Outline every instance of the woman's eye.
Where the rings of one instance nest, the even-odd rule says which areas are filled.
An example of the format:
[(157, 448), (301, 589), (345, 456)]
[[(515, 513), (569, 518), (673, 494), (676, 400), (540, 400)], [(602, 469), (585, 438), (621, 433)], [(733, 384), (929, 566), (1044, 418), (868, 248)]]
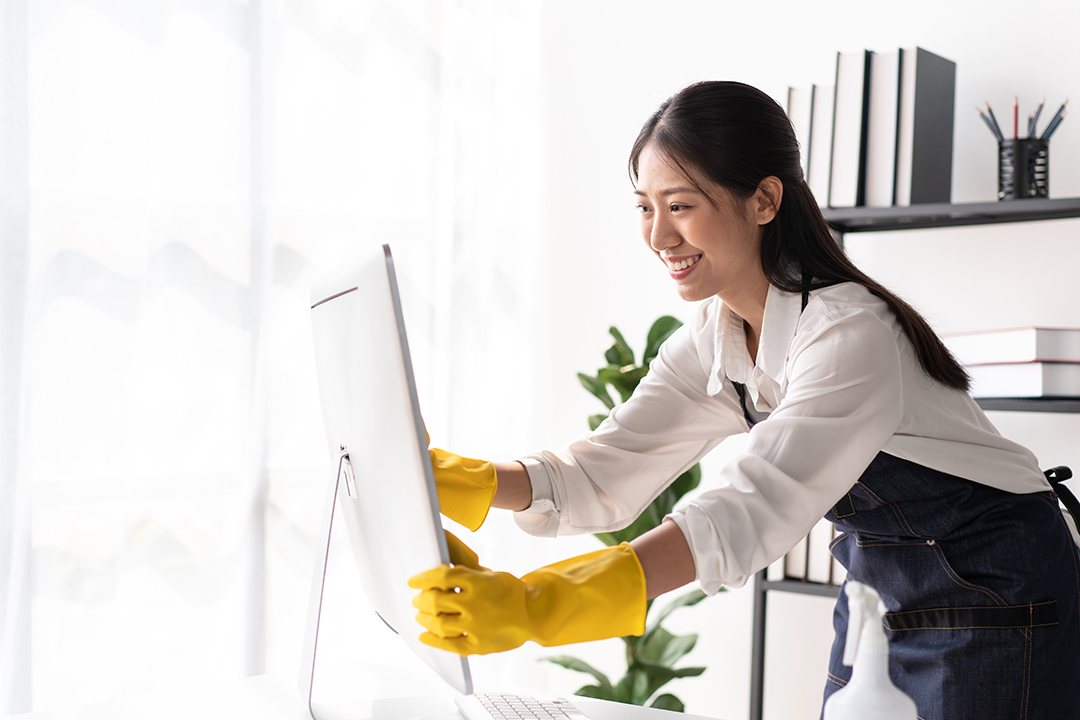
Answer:
[(669, 207), (672, 212), (678, 212), (686, 209), (690, 206), (674, 204)]
[(645, 213), (649, 211), (648, 207), (643, 205), (644, 204), (636, 204), (635, 209), (640, 213)]

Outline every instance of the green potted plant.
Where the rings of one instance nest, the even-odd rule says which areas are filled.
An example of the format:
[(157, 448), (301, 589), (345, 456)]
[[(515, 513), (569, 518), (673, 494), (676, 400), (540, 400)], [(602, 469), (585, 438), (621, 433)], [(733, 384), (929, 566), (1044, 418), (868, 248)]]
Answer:
[[(705, 667), (675, 667), (676, 663), (692, 650), (698, 638), (696, 634), (677, 636), (662, 628), (662, 622), (677, 609), (697, 604), (707, 596), (701, 590), (696, 589), (672, 601), (653, 615), (651, 599), (648, 603), (650, 616), (644, 634), (639, 637), (629, 636), (620, 638), (625, 645), (627, 670), (615, 683), (604, 673), (578, 658), (562, 655), (544, 659), (566, 668), (591, 675), (596, 682), (577, 689), (576, 695), (682, 712), (685, 708), (683, 701), (669, 693), (657, 694), (658, 690), (675, 678), (699, 676)], [(589, 429), (596, 430), (616, 404), (609, 389), (614, 389), (621, 401), (626, 401), (646, 374), (661, 345), (682, 323), (673, 317), (663, 316), (653, 323), (649, 331), (640, 364), (636, 363), (634, 353), (616, 327), (609, 328), (615, 343), (604, 353), (607, 365), (600, 368), (594, 377), (579, 372), (578, 377), (582, 385), (605, 405), (608, 412), (589, 416)], [(660, 524), (680, 498), (698, 486), (701, 475), (700, 465), (695, 464), (660, 494), (632, 524), (622, 530), (595, 534), (597, 538), (609, 546), (633, 539)]]

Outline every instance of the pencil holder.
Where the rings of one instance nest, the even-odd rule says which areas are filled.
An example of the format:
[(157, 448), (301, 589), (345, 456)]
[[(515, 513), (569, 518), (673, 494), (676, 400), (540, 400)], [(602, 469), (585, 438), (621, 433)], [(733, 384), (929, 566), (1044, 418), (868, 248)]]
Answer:
[(1028, 198), (1048, 198), (1048, 140), (1033, 138), (1023, 139), (1008, 139), (999, 142), (998, 173), (998, 200), (1008, 200)]

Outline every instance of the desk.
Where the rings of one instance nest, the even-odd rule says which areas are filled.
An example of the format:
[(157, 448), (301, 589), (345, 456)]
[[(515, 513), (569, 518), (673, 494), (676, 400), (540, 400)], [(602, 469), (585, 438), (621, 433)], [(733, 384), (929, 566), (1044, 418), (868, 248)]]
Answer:
[[(311, 720), (294, 679), (265, 675), (183, 691), (134, 697), (121, 700), (13, 716), (9, 720), (193, 720)], [(330, 672), (320, 671), (316, 688), (320, 719), (337, 720), (463, 720), (453, 701), (455, 692), (419, 661), (416, 666), (380, 666), (356, 663), (335, 668)], [(584, 698), (574, 698), (574, 702), (595, 720), (709, 720), (702, 717)], [(481, 691), (531, 693), (527, 688), (481, 688)]]

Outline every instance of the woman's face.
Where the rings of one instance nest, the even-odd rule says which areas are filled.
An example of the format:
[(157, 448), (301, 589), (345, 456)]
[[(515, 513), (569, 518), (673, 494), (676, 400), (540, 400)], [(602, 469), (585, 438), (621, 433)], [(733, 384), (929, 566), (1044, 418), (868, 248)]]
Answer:
[(724, 189), (703, 178), (698, 182), (716, 202), (716, 207), (673, 162), (649, 143), (638, 158), (638, 180), (635, 196), (641, 217), (641, 229), (644, 240), (665, 266), (680, 296), (687, 301), (698, 301), (717, 294), (731, 305), (745, 297), (766, 292), (768, 287), (760, 263), (761, 228), (759, 224), (760, 192), (745, 201), (737, 199)]

